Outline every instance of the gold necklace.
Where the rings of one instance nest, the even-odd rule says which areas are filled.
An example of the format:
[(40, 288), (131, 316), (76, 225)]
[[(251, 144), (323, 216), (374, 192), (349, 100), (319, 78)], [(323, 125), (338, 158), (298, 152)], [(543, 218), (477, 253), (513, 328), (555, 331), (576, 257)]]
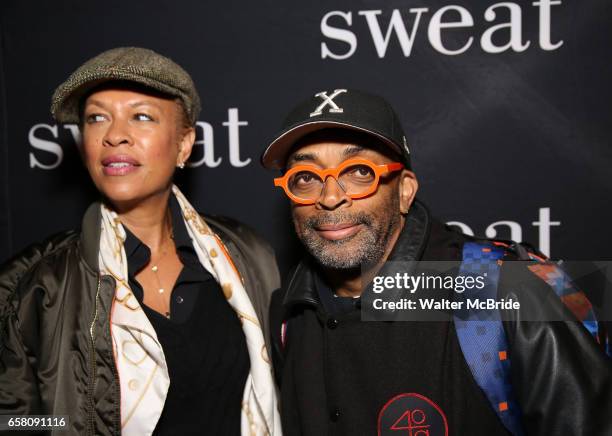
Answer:
[(153, 265), (151, 269), (155, 276), (157, 281), (158, 287), (158, 294), (162, 294), (166, 291), (165, 290), (162, 285), (161, 281), (158, 274), (159, 269), (158, 265), (161, 260), (165, 255), (167, 253), (165, 250), (157, 261), (157, 264)]
[[(151, 270), (154, 274), (158, 285), (158, 294), (162, 295), (165, 291), (163, 286), (159, 277), (159, 263), (164, 257), (168, 251), (166, 250), (162, 250), (162, 255), (158, 258), (156, 263), (151, 266)], [(173, 230), (171, 221), (169, 225), (170, 231), (170, 238), (166, 241), (171, 241), (174, 239)], [(164, 311), (165, 316), (168, 318), (170, 317), (169, 311)], [(170, 216), (168, 214), (168, 219), (171, 220)], [(167, 242), (164, 242), (165, 246)]]

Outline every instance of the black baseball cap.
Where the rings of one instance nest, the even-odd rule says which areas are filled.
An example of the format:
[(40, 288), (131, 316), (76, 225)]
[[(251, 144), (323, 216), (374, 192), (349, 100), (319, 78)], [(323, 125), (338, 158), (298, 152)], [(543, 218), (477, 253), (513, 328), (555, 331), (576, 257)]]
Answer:
[(281, 131), (265, 150), (261, 158), (262, 165), (267, 168), (274, 169), (282, 169), (294, 144), (307, 134), (320, 130), (330, 128), (343, 128), (367, 133), (377, 138), (384, 144), (400, 155), (406, 168), (410, 169), (410, 153), (402, 126), (397, 115), (389, 103), (382, 97), (351, 89), (334, 89), (315, 93), (309, 98), (298, 104), (289, 114), (281, 127)]

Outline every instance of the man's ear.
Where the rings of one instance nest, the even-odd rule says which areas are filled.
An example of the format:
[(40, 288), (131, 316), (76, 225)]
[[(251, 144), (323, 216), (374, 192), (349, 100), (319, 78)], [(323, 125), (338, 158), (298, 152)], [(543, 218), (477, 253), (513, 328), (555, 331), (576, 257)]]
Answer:
[(181, 163), (185, 163), (189, 158), (195, 141), (196, 135), (195, 128), (191, 127), (184, 130), (183, 135), (179, 143), (179, 153), (177, 159), (177, 165)]
[(411, 171), (404, 169), (400, 175), (399, 189), (400, 211), (403, 214), (407, 214), (416, 196), (418, 188), (418, 182), (415, 174)]

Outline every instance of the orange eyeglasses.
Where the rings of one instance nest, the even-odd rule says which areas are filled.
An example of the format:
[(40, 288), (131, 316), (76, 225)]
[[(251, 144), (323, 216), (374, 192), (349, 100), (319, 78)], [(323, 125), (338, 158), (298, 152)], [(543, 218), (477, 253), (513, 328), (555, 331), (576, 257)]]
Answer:
[(351, 199), (358, 199), (370, 195), (377, 190), (380, 178), (384, 174), (400, 170), (405, 167), (402, 163), (396, 162), (385, 164), (376, 164), (364, 158), (351, 158), (341, 163), (337, 168), (320, 169), (312, 165), (298, 165), (290, 169), (281, 177), (273, 179), (275, 186), (282, 187), (288, 197), (298, 204), (314, 204), (321, 194), (327, 178), (331, 176)]

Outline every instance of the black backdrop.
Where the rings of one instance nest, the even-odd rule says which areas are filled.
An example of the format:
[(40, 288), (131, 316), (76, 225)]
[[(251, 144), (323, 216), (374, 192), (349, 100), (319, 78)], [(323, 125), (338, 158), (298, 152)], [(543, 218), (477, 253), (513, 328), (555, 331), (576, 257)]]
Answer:
[(84, 209), (97, 196), (76, 154), (71, 127), (56, 126), (48, 111), (51, 92), (83, 61), (110, 47), (133, 45), (151, 48), (174, 59), (193, 75), (204, 103), (197, 137), (208, 145), (197, 147), (191, 160), (202, 165), (185, 169), (177, 183), (201, 211), (232, 216), (256, 228), (275, 245), (283, 271), (299, 256), (283, 194), (272, 186), (273, 173), (259, 167), (259, 155), (292, 104), (313, 93), (347, 86), (383, 94), (398, 110), (411, 145), (414, 167), (421, 183), (420, 197), (441, 220), (464, 223), (476, 234), (497, 231), (497, 237), (526, 239), (558, 259), (609, 259), (612, 186), (609, 131), (612, 121), (611, 3), (606, 0), (520, 1), (497, 3), (493, 0), (348, 0), (288, 2), (227, 0), (220, 2), (150, 0), (146, 2), (3, 1), (1, 6), (0, 89), (2, 147), (0, 157), (0, 261), (57, 231), (78, 227)]

